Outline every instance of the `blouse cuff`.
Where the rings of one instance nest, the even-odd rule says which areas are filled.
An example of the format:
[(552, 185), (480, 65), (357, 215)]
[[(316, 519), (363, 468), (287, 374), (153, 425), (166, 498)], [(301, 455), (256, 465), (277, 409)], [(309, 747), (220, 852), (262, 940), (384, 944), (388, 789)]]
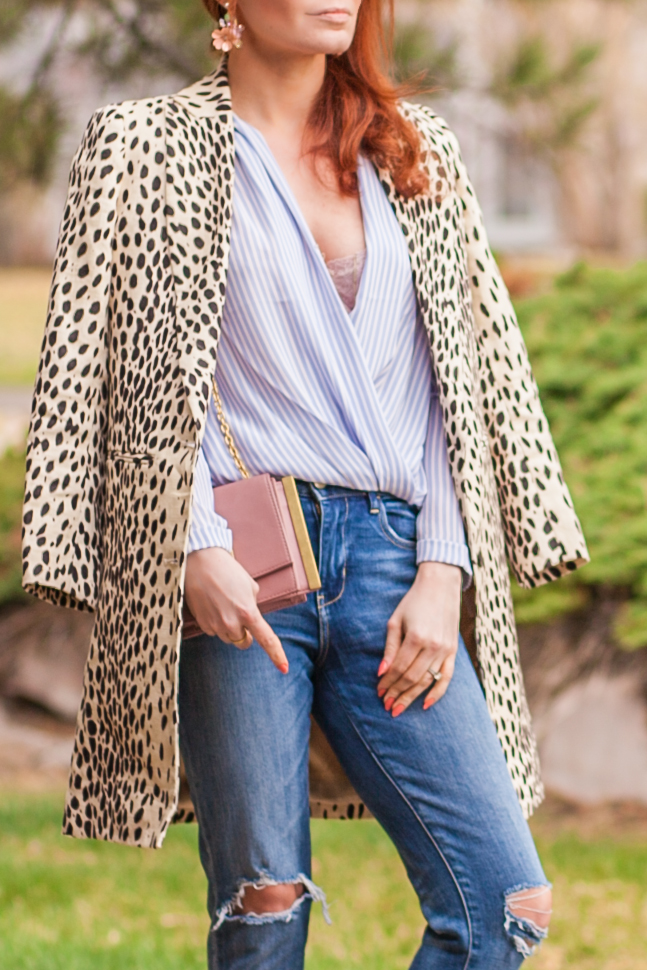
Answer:
[(438, 539), (418, 539), (417, 546), (417, 563), (428, 562), (440, 562), (460, 567), (463, 572), (463, 590), (468, 589), (472, 581), (472, 568), (468, 546), (464, 543), (459, 543)]
[(192, 517), (187, 554), (206, 548), (224, 548), (230, 553), (233, 549), (233, 537), (225, 518), (217, 514), (214, 508), (211, 474), (202, 449), (198, 456), (195, 472)]
[(191, 528), (187, 554), (207, 548), (222, 548), (231, 553), (233, 549), (233, 534), (222, 519), (222, 524), (218, 521), (194, 523)]

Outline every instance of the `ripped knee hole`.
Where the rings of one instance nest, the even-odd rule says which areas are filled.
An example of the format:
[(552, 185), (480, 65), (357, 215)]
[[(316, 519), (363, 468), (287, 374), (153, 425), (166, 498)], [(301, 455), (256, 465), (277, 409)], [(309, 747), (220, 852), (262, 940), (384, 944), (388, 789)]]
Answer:
[(532, 921), (542, 928), (548, 928), (552, 911), (552, 893), (550, 888), (546, 886), (533, 887), (535, 888), (521, 890), (506, 896), (506, 904), (514, 916), (522, 919)]
[(303, 873), (299, 873), (293, 879), (277, 880), (264, 871), (255, 881), (242, 880), (233, 896), (218, 908), (212, 926), (212, 932), (216, 932), (224, 922), (230, 920), (239, 921), (252, 925), (262, 925), (276, 921), (291, 922), (297, 915), (302, 905), (308, 901), (321, 903), (326, 923), (331, 923), (324, 892)]
[(244, 892), (233, 910), (233, 914), (252, 914), (261, 915), (267, 913), (277, 913), (289, 910), (305, 891), (304, 883), (293, 883), (257, 887), (253, 885), (241, 887)]
[(552, 893), (549, 886), (534, 886), (512, 890), (505, 895), (505, 930), (518, 952), (528, 958), (547, 935), (552, 909)]

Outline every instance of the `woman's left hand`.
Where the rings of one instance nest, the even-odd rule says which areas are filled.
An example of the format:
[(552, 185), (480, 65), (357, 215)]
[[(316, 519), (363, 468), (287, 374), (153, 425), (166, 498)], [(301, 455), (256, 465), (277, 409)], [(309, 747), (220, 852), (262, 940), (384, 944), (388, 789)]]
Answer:
[[(435, 562), (424, 562), (419, 565), (416, 578), (410, 590), (403, 598), (387, 624), (386, 646), (383, 659), (378, 670), (378, 696), (383, 697), (385, 708), (396, 718), (423, 692), (429, 691), (424, 703), (425, 710), (441, 698), (446, 690), (453, 674), (458, 643), (462, 581), (462, 570), (456, 566)], [(431, 670), (442, 674), (435, 682)]]

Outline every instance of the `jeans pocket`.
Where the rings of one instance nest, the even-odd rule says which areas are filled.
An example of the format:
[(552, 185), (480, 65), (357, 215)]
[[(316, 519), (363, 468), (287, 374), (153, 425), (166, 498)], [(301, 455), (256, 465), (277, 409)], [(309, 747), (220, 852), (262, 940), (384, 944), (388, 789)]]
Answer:
[(392, 499), (386, 499), (382, 496), (378, 499), (379, 509), (378, 519), (381, 531), (387, 540), (399, 548), (409, 550), (414, 549), (416, 545), (417, 529), (417, 511), (404, 501)]

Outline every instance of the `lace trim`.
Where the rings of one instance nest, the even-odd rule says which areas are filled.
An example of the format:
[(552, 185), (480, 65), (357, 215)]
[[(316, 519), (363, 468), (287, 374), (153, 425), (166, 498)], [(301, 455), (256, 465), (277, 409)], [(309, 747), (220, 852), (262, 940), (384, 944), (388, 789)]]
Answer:
[(351, 255), (327, 261), (326, 265), (339, 295), (347, 310), (351, 311), (354, 307), (366, 259), (366, 249)]

